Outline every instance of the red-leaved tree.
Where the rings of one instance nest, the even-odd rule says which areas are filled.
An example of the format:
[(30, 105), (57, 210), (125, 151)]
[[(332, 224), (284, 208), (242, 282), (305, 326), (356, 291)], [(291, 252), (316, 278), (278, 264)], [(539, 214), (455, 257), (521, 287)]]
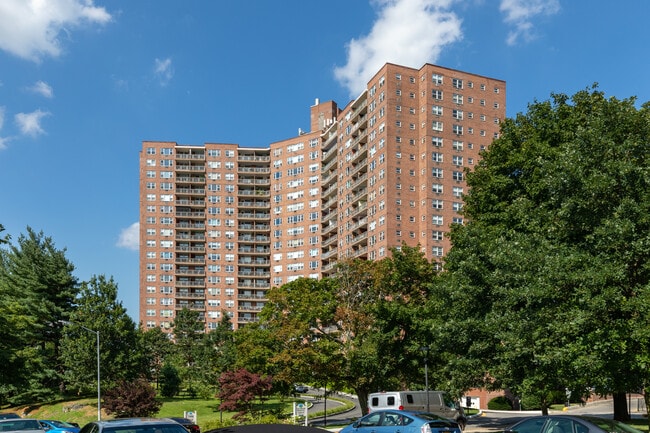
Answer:
[(257, 398), (262, 403), (266, 394), (272, 389), (272, 377), (252, 373), (243, 368), (236, 371), (227, 371), (221, 374), (219, 381), (220, 389), (217, 395), (221, 401), (220, 410), (238, 412), (233, 418), (242, 420), (256, 415), (260, 415), (260, 411), (256, 411), (254, 402)]

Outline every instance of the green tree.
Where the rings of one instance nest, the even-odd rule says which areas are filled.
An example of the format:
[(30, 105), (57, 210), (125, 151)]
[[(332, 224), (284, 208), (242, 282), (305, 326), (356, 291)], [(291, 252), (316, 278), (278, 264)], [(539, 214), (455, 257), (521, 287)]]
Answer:
[(67, 319), (74, 307), (75, 299), (79, 289), (77, 280), (72, 274), (74, 267), (65, 256), (66, 249), (58, 250), (53, 240), (42, 233), (37, 233), (28, 227), (26, 235), (19, 236), (17, 244), (1, 251), (0, 284), (0, 299), (5, 313), (0, 325), (12, 330), (4, 335), (12, 335), (12, 341), (3, 342), (3, 356), (7, 356), (7, 363), (2, 363), (3, 389), (4, 397), (16, 402), (49, 399), (58, 393), (62, 382), (63, 369), (59, 359), (61, 328), (59, 321)]
[(166, 362), (162, 367), (160, 372), (161, 388), (161, 396), (170, 398), (176, 396), (180, 392), (180, 388), (182, 381), (178, 373), (178, 370), (172, 365)]
[(262, 312), (262, 325), (277, 342), (281, 349), (272, 357), (273, 364), (280, 367), (274, 375), (274, 380), (287, 383), (298, 382), (309, 382), (332, 389), (354, 389), (365, 412), (368, 394), (377, 390), (409, 386), (415, 381), (424, 389), (424, 378), (421, 347), (427, 344), (425, 330), (422, 326), (424, 304), (436, 273), (433, 266), (418, 249), (404, 245), (399, 249), (394, 249), (391, 256), (379, 262), (352, 260), (339, 263), (333, 277), (320, 280), (300, 279), (271, 290), (268, 295), (269, 301)]
[[(482, 313), (485, 325), (495, 335), (481, 342), (490, 349), (480, 349), (479, 343), (460, 345), (471, 348), (471, 357), (492, 350), (487, 371), (493, 380), (523, 396), (538, 395), (543, 410), (549, 405), (548, 396), (569, 389), (583, 391), (590, 385), (600, 393), (613, 395), (615, 419), (626, 420), (625, 392), (638, 389), (648, 382), (648, 368), (643, 359), (648, 352), (648, 334), (636, 331), (648, 327), (650, 241), (650, 193), (648, 171), (650, 119), (647, 103), (637, 110), (634, 97), (623, 101), (606, 97), (594, 87), (569, 97), (561, 94), (552, 95), (552, 100), (530, 104), (527, 113), (504, 121), (500, 138), (494, 142), (474, 172), (468, 175), (469, 193), (465, 200), (464, 212), (470, 223), (452, 228), (451, 236), (454, 247), (447, 257), (446, 268), (468, 298), (463, 305), (475, 304), (464, 312), (459, 308), (452, 309), (460, 323), (464, 320), (476, 325)], [(485, 330), (479, 330), (477, 337), (485, 336)]]
[(201, 383), (201, 367), (197, 362), (200, 357), (201, 343), (204, 333), (204, 324), (199, 319), (199, 312), (184, 307), (181, 311), (177, 311), (176, 316), (172, 324), (173, 333), (175, 344), (175, 356), (178, 361), (176, 365), (180, 375), (189, 392), (196, 393), (195, 387)]
[(148, 364), (147, 369), (147, 378), (153, 380), (158, 385), (161, 369), (167, 359), (173, 351), (173, 344), (170, 340), (167, 334), (163, 332), (160, 328), (154, 328), (139, 332), (140, 341), (139, 346), (142, 350), (142, 360)]
[(139, 346), (140, 338), (134, 322), (128, 315), (121, 302), (117, 300), (118, 288), (112, 277), (108, 280), (104, 275), (92, 276), (90, 281), (82, 283), (80, 296), (78, 300), (78, 307), (70, 317), (70, 323), (66, 325), (64, 338), (62, 342), (62, 359), (66, 367), (66, 376), (68, 387), (78, 392), (92, 393), (97, 383), (97, 343), (95, 331), (100, 333), (100, 364), (102, 388), (109, 389), (121, 380), (131, 381), (147, 375), (148, 364), (142, 359), (143, 353)]

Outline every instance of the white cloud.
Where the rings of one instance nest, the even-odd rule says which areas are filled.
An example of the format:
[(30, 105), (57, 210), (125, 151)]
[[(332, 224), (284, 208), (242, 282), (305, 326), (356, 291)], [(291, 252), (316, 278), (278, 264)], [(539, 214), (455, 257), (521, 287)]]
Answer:
[(127, 228), (122, 230), (116, 245), (119, 247), (128, 249), (133, 250), (139, 250), (139, 230), (140, 226), (138, 221)]
[(38, 109), (30, 113), (19, 113), (15, 115), (15, 120), (20, 129), (23, 134), (28, 135), (35, 136), (45, 133), (41, 126), (41, 122), (43, 118), (50, 115), (51, 113)]
[(161, 86), (166, 86), (170, 81), (174, 75), (174, 71), (171, 58), (168, 58), (161, 60), (157, 58), (155, 59), (154, 74), (158, 79)]
[(436, 62), (443, 47), (462, 39), (461, 20), (449, 9), (455, 0), (374, 0), (379, 10), (377, 19), (368, 35), (352, 40), (348, 43), (348, 58), (345, 66), (335, 68), (335, 77), (348, 88), (351, 96), (356, 97), (362, 91), (373, 74), (387, 62), (401, 64), (413, 67), (419, 67), (428, 62)]
[(61, 53), (61, 35), (72, 28), (87, 24), (105, 24), (111, 20), (111, 15), (102, 7), (93, 6), (93, 0), (0, 0), (0, 49), (4, 50), (22, 58), (34, 61), (38, 61), (44, 56), (58, 57)]
[[(2, 130), (4, 123), (4, 119), (6, 107), (2, 106), (0, 106), (0, 131)], [(10, 139), (8, 137), (4, 137), (0, 136), (0, 150), (6, 149), (8, 143)]]
[(501, 0), (500, 11), (505, 14), (504, 22), (515, 26), (514, 30), (510, 31), (507, 40), (507, 45), (512, 45), (516, 44), (518, 40), (522, 38), (527, 42), (534, 38), (532, 18), (538, 15), (552, 15), (556, 13), (560, 10), (559, 0)]
[(46, 98), (53, 98), (54, 94), (53, 90), (51, 86), (45, 82), (41, 81), (37, 81), (29, 90), (42, 96)]

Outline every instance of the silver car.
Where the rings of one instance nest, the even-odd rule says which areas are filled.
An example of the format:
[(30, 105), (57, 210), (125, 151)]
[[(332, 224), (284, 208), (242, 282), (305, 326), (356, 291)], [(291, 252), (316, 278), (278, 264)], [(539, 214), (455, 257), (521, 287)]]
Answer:
[(591, 416), (551, 415), (549, 416), (538, 416), (525, 419), (515, 424), (505, 431), (507, 433), (642, 433), (641, 431), (623, 423), (614, 420)]

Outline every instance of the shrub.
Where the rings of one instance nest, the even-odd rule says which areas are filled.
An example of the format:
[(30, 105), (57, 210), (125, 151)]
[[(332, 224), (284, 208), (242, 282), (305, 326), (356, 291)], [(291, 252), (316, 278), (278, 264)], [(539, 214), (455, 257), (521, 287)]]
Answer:
[(512, 402), (504, 396), (499, 396), (490, 400), (487, 405), (489, 410), (513, 410)]
[(141, 417), (151, 417), (158, 413), (163, 403), (156, 400), (156, 391), (145, 379), (140, 379), (132, 382), (121, 381), (114, 387), (104, 392), (104, 408), (108, 414), (115, 414), (118, 418)]

